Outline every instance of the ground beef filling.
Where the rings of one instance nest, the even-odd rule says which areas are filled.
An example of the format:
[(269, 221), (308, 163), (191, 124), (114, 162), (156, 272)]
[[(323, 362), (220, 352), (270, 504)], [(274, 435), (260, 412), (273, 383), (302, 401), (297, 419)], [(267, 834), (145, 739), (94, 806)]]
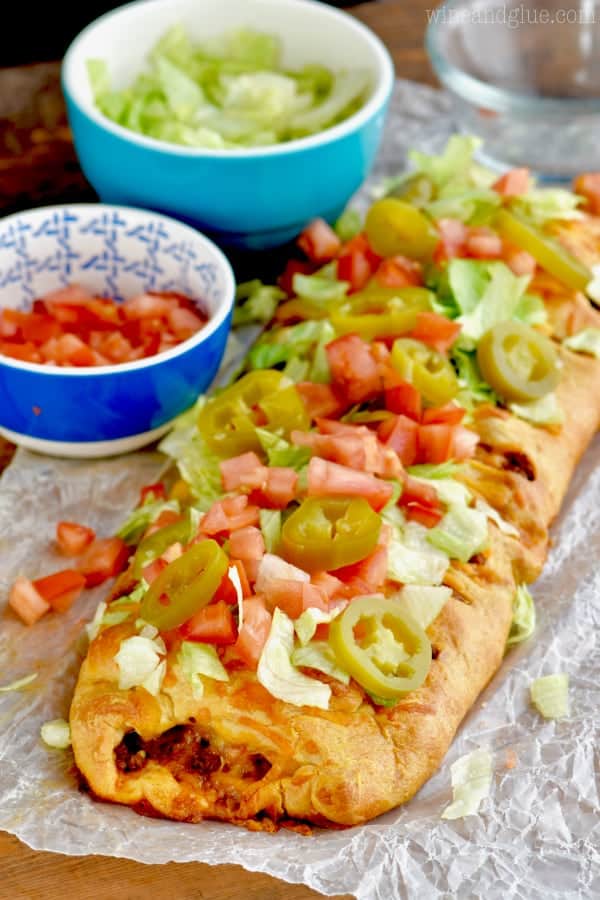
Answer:
[[(226, 773), (232, 770), (232, 762), (211, 748), (209, 740), (193, 725), (178, 725), (168, 730), (158, 737), (145, 742), (136, 731), (128, 731), (114, 751), (117, 769), (125, 774), (140, 771), (151, 759), (168, 768), (176, 779), (188, 774), (205, 778), (219, 771)], [(269, 761), (261, 754), (244, 754), (243, 771), (238, 772), (241, 777), (260, 781), (272, 767)], [(241, 752), (237, 750), (233, 754), (239, 758)], [(235, 768), (239, 768), (239, 762), (237, 758)]]

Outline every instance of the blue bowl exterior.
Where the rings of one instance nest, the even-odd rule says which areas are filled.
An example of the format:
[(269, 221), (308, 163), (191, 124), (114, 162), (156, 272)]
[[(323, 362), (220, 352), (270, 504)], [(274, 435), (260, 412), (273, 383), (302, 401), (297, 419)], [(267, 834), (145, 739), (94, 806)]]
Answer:
[(160, 211), (194, 225), (224, 244), (252, 249), (262, 249), (283, 244), (293, 237), (314, 217), (320, 216), (331, 221), (336, 218), (370, 172), (381, 141), (389, 98), (357, 129), (340, 137), (311, 146), (263, 156), (197, 156), (170, 153), (168, 148), (148, 146), (105, 129), (87, 116), (71, 98), (63, 84), (76, 150), (84, 173), (104, 202), (140, 206)]
[(216, 375), (224, 351), (230, 324), (230, 315), (204, 342), (176, 357), (155, 362), (137, 370), (90, 373), (83, 376), (22, 370), (0, 362), (0, 425), (16, 433), (40, 439), (65, 442), (107, 441), (144, 433), (160, 427), (191, 406), (199, 394), (207, 389)]

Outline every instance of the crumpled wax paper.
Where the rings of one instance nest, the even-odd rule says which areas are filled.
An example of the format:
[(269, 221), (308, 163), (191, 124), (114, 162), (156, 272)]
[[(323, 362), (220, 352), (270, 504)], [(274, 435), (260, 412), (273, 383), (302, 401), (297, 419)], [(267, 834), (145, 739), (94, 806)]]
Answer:
[[(411, 802), (363, 827), (337, 831), (317, 831), (309, 839), (284, 830), (271, 836), (213, 822), (189, 825), (140, 817), (128, 809), (94, 802), (76, 789), (71, 752), (47, 750), (38, 736), (42, 722), (66, 715), (85, 643), (80, 623), (89, 620), (107, 588), (85, 593), (66, 615), (45, 617), (29, 632), (9, 616), (0, 620), (0, 685), (36, 670), (39, 678), (23, 691), (0, 695), (0, 826), (35, 848), (75, 855), (100, 854), (124, 857), (147, 863), (178, 862), (234, 863), (293, 882), (302, 882), (325, 894), (352, 893), (360, 900), (399, 900), (403, 898), (468, 898), (541, 900), (600, 896), (600, 830), (598, 776), (600, 658), (595, 632), (600, 620), (600, 438), (583, 458), (553, 533), (554, 543), (544, 573), (532, 590), (537, 603), (538, 625), (534, 637), (508, 654), (503, 666), (466, 719), (440, 769)], [(104, 535), (114, 532), (137, 499), (139, 486), (155, 479), (165, 462), (159, 454), (146, 452), (106, 461), (79, 462), (50, 459), (20, 451), (0, 482), (0, 605), (4, 605), (10, 583), (20, 573), (33, 577), (60, 567), (50, 547), (58, 519), (82, 520)], [(393, 173), (402, 166), (407, 146), (438, 151), (452, 129), (444, 96), (421, 86), (400, 82), (377, 175)], [(490, 748), (494, 762), (492, 789), (477, 815), (454, 821), (442, 821), (439, 815), (451, 800), (450, 765), (459, 756), (478, 747)], [(529, 684), (535, 677), (560, 671), (570, 673), (570, 716), (564, 720), (546, 722), (529, 704)]]

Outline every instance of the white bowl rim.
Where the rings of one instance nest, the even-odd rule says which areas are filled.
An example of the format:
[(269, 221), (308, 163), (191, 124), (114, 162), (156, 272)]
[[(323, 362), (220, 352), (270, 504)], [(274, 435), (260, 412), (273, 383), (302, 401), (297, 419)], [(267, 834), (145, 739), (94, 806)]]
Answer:
[(53, 366), (40, 363), (29, 363), (0, 354), (0, 367), (4, 366), (41, 375), (81, 377), (89, 377), (138, 371), (162, 364), (179, 356), (202, 343), (220, 327), (232, 309), (235, 301), (236, 285), (235, 277), (230, 263), (221, 249), (203, 233), (172, 217), (140, 207), (100, 203), (66, 203), (27, 209), (1, 218), (0, 225), (24, 217), (68, 209), (112, 211), (141, 214), (184, 229), (194, 239), (207, 246), (216, 256), (217, 263), (221, 268), (225, 277), (224, 298), (217, 312), (209, 318), (205, 326), (193, 335), (170, 350), (132, 362), (98, 366), (81, 367), (67, 366)]
[(86, 26), (74, 39), (66, 51), (61, 68), (63, 91), (79, 110), (98, 125), (116, 136), (152, 150), (171, 153), (188, 158), (260, 158), (298, 152), (316, 147), (334, 141), (351, 133), (361, 126), (382, 107), (391, 93), (395, 78), (395, 70), (391, 56), (384, 43), (371, 29), (347, 13), (328, 6), (318, 0), (279, 0), (280, 4), (317, 8), (333, 21), (342, 21), (364, 39), (376, 53), (380, 68), (378, 80), (372, 95), (362, 107), (342, 122), (308, 137), (301, 138), (282, 143), (260, 147), (229, 149), (191, 148), (146, 136), (117, 124), (102, 114), (92, 102), (81, 102), (70, 86), (73, 81), (72, 72), (80, 44), (98, 25), (134, 7), (157, 5), (165, 0), (133, 0), (102, 15)]

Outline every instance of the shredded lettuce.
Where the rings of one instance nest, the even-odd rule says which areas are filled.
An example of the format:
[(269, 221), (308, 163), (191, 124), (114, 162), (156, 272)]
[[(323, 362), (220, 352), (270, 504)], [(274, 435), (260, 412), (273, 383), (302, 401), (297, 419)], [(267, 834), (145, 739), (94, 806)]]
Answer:
[(205, 512), (222, 494), (221, 476), (218, 457), (208, 448), (197, 427), (198, 416), (206, 402), (206, 397), (202, 396), (192, 408), (178, 418), (173, 428), (159, 444), (159, 449), (176, 461), (180, 474), (190, 487), (196, 499), (196, 505), (199, 510)]
[(562, 345), (575, 352), (578, 352), (590, 355), (600, 359), (600, 328), (591, 327), (582, 330), (564, 340)]
[(42, 739), (47, 746), (56, 749), (67, 749), (71, 744), (71, 735), (69, 723), (61, 718), (45, 722), (41, 727), (40, 734)]
[(273, 317), (279, 302), (287, 296), (280, 288), (272, 285), (266, 285), (257, 279), (237, 285), (236, 292), (236, 305), (233, 315), (233, 326), (239, 326), (252, 323), (267, 324)]
[[(434, 486), (439, 499), (445, 506), (461, 505), (467, 507), (472, 497), (470, 490), (463, 483), (451, 478), (434, 476)], [(417, 475), (416, 480), (421, 483), (428, 483), (431, 479), (428, 477), (418, 477)]]
[(281, 510), (261, 509), (259, 515), (261, 530), (265, 544), (266, 552), (273, 553), (276, 549), (279, 543), (281, 532), (282, 523), (281, 518)]
[(448, 587), (442, 585), (438, 586), (405, 585), (398, 595), (398, 601), (419, 626), (425, 630), (437, 617), (452, 594), (452, 590)]
[(394, 529), (388, 548), (388, 567), (387, 576), (392, 580), (404, 584), (431, 585), (439, 585), (442, 581), (449, 564), (449, 558), (447, 553), (431, 544), (427, 539), (428, 529), (416, 522), (407, 522), (400, 527)]
[(476, 509), (453, 503), (449, 508), (444, 517), (438, 525), (428, 531), (427, 539), (432, 545), (445, 553), (451, 558), (466, 562), (477, 553), (484, 549), (488, 543), (488, 529), (487, 518), (485, 514)]
[(291, 658), (294, 648), (294, 626), (292, 620), (277, 606), (274, 611), (270, 632), (260, 657), (257, 669), (257, 679), (274, 697), (297, 706), (311, 706), (328, 710), (331, 691), (329, 686), (300, 672), (292, 663)]
[(489, 795), (492, 777), (492, 758), (490, 752), (482, 748), (478, 748), (456, 760), (451, 767), (451, 774), (453, 801), (441, 814), (441, 818), (452, 820), (477, 813), (481, 802)]
[(0, 687), (0, 693), (7, 693), (20, 690), (33, 682), (38, 677), (38, 673), (32, 673), (22, 677)]
[(454, 135), (449, 139), (443, 152), (437, 155), (428, 155), (422, 152), (414, 150), (409, 153), (409, 158), (413, 164), (414, 170), (430, 178), (434, 185), (439, 188), (450, 182), (467, 181), (473, 164), (473, 155), (482, 143), (481, 139), (470, 136)]
[(284, 467), (289, 467), (299, 471), (307, 464), (310, 459), (311, 455), (310, 449), (305, 447), (298, 447), (291, 444), (283, 438), (265, 428), (260, 428), (256, 427), (256, 434), (263, 449), (267, 455), (269, 466)]
[(294, 622), (294, 626), (298, 639), (303, 646), (309, 643), (314, 636), (318, 625), (330, 623), (335, 618), (343, 611), (344, 606), (340, 605), (327, 611), (314, 607), (310, 607), (303, 612)]
[(505, 263), (497, 261), (487, 262), (464, 259), (452, 259), (448, 266), (448, 279), (456, 305), (460, 313), (458, 320), (462, 325), (461, 336), (476, 341), (493, 326), (514, 317), (530, 280), (530, 276), (516, 276)]
[(128, 543), (137, 543), (140, 539), (145, 531), (158, 517), (164, 511), (169, 510), (177, 513), (181, 510), (177, 500), (169, 500), (167, 501), (158, 501), (145, 503), (134, 510), (115, 534)]
[(436, 199), (424, 205), (425, 211), (435, 220), (446, 218), (456, 219), (471, 225), (481, 225), (490, 221), (493, 215), (501, 204), (501, 199), (498, 193), (490, 189), (482, 188), (465, 188), (462, 184), (455, 185), (448, 185), (440, 190)]
[(517, 416), (533, 424), (541, 426), (561, 426), (564, 422), (564, 413), (558, 402), (556, 394), (552, 392), (537, 400), (525, 403), (510, 403), (509, 406), (510, 411)]
[(496, 394), (483, 378), (478, 365), (475, 348), (470, 347), (467, 341), (459, 339), (451, 349), (451, 360), (457, 372), (458, 379), (461, 390), (458, 398), (462, 405), (469, 409), (474, 404), (487, 403), (496, 404), (497, 400)]
[(126, 690), (135, 686), (145, 687), (149, 693), (156, 695), (160, 689), (166, 668), (166, 662), (160, 658), (165, 653), (164, 642), (140, 635), (134, 635), (123, 640), (115, 657), (119, 672), (119, 689)]
[(118, 124), (154, 138), (194, 147), (221, 149), (275, 144), (323, 130), (348, 117), (363, 104), (370, 90), (370, 74), (359, 70), (333, 72), (322, 66), (308, 65), (294, 71), (285, 70), (281, 64), (281, 48), (278, 37), (241, 28), (194, 45), (180, 23), (165, 33), (150, 52), (146, 69), (124, 90), (113, 90), (109, 70), (103, 59), (87, 60), (88, 74), (95, 102), (101, 111)]
[(240, 576), (237, 567), (235, 565), (228, 567), (228, 578), (234, 586), (236, 592), (238, 612), (238, 633), (244, 625), (244, 602), (243, 591)]
[(358, 234), (359, 234), (363, 226), (363, 217), (357, 209), (348, 207), (342, 214), (334, 224), (334, 229), (340, 240), (344, 243), (350, 240)]
[(505, 520), (494, 508), (481, 498), (477, 498), (475, 502), (475, 508), (486, 515), (487, 518), (495, 523), (501, 532), (507, 535), (519, 538), (520, 534), (519, 530), (513, 525)]
[(518, 586), (513, 599), (513, 617), (509, 634), (507, 641), (507, 646), (512, 646), (526, 640), (533, 634), (536, 624), (536, 613), (534, 600), (526, 585), (523, 584)]
[[(269, 368), (285, 363), (284, 374), (295, 382), (308, 379), (315, 382), (326, 383), (330, 382), (330, 372), (325, 346), (336, 337), (332, 324), (326, 320), (309, 320), (293, 326), (279, 329), (274, 332), (265, 334), (249, 352), (248, 361), (250, 367), (256, 369)], [(328, 285), (340, 283), (327, 281)]]
[(452, 478), (460, 468), (458, 464), (450, 460), (440, 464), (425, 464), (413, 465), (407, 469), (409, 475), (425, 479), (432, 480)]
[(326, 674), (347, 685), (350, 680), (350, 675), (339, 666), (333, 648), (325, 641), (311, 641), (304, 646), (298, 647), (292, 652), (291, 661), (294, 666), (313, 668)]
[(268, 593), (270, 583), (274, 580), (283, 580), (296, 581), (308, 583), (310, 580), (310, 574), (288, 562), (278, 555), (271, 553), (265, 553), (260, 561), (255, 586), (256, 593)]
[(523, 217), (538, 226), (542, 226), (551, 221), (581, 218), (582, 214), (577, 207), (582, 203), (582, 198), (568, 190), (561, 188), (534, 188), (522, 195), (512, 198), (510, 202), (511, 207)]
[(347, 293), (350, 286), (349, 282), (334, 280), (319, 274), (307, 275), (296, 273), (293, 277), (292, 285), (294, 293), (298, 296), (308, 300), (317, 305), (327, 305), (331, 302), (343, 300)]
[(229, 675), (220, 660), (214, 646), (197, 642), (183, 641), (180, 647), (177, 657), (177, 662), (181, 669), (182, 673), (192, 686), (194, 695), (197, 699), (203, 695), (204, 687), (201, 677), (207, 677), (219, 681), (229, 681)]
[(544, 718), (555, 719), (564, 717), (569, 714), (568, 694), (569, 676), (565, 673), (557, 673), (535, 679), (530, 686), (530, 692), (532, 703)]
[(521, 297), (514, 311), (514, 318), (530, 326), (541, 325), (546, 324), (548, 319), (547, 311), (543, 301), (540, 297), (534, 294), (524, 293)]

